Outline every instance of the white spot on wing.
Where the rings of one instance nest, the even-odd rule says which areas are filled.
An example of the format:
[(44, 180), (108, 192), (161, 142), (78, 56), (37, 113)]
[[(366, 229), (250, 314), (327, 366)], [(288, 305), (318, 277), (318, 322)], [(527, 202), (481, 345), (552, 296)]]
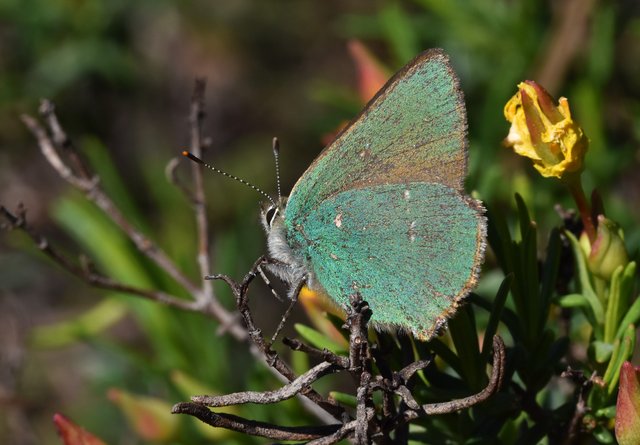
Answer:
[(337, 214), (337, 215), (334, 220), (334, 223), (338, 229), (339, 228), (342, 226), (342, 213)]
[(408, 237), (411, 242), (415, 242), (416, 236), (417, 236), (416, 227), (417, 223), (416, 221), (412, 221), (409, 226), (409, 228), (407, 232)]
[(411, 196), (410, 190), (406, 189), (404, 191), (404, 198), (405, 200), (409, 200)]

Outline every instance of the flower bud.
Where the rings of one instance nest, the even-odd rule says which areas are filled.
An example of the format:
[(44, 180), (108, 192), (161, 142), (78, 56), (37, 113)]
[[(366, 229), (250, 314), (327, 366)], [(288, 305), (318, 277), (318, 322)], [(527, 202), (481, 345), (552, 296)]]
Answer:
[(591, 244), (583, 233), (580, 243), (587, 257), (587, 263), (590, 271), (596, 276), (608, 281), (610, 280), (615, 270), (620, 266), (624, 266), (630, 262), (624, 241), (623, 233), (616, 223), (608, 219), (603, 215), (598, 215), (598, 224), (595, 242)]

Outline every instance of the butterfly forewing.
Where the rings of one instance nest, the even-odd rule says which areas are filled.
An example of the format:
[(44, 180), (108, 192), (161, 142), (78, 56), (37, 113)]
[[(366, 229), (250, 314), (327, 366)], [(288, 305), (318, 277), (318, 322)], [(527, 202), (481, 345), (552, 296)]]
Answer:
[(458, 81), (445, 54), (439, 50), (429, 50), (418, 56), (390, 80), (364, 110), (317, 158), (294, 186), (287, 205), (286, 218), (291, 221), (299, 218), (323, 200), (345, 189), (378, 184), (408, 182), (432, 182), (444, 184), (461, 191), (466, 173), (466, 119), (463, 96), (458, 87)]

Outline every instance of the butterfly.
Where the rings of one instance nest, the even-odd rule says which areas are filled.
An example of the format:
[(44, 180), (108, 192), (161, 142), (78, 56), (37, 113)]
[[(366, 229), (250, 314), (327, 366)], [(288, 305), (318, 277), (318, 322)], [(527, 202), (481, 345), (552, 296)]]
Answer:
[(429, 340), (444, 327), (463, 299), (477, 284), (486, 244), (486, 220), (482, 203), (466, 195), (463, 186), (467, 170), (467, 127), (464, 100), (458, 80), (443, 50), (431, 49), (420, 54), (392, 77), (363, 110), (320, 154), (295, 184), (289, 196), (263, 207), (260, 219), (266, 231), (269, 256), (279, 262), (268, 267), (273, 273), (291, 285), (303, 282), (311, 289), (327, 296), (341, 307), (349, 307), (349, 296), (357, 292), (373, 311), (371, 321), (377, 328), (402, 330), (423, 341)]

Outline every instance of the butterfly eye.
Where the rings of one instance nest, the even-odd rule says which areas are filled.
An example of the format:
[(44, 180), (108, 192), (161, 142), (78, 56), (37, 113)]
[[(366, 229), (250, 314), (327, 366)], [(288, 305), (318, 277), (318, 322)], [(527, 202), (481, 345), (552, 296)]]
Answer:
[(278, 212), (278, 207), (274, 206), (270, 206), (265, 215), (266, 220), (269, 226), (270, 227), (271, 227)]

